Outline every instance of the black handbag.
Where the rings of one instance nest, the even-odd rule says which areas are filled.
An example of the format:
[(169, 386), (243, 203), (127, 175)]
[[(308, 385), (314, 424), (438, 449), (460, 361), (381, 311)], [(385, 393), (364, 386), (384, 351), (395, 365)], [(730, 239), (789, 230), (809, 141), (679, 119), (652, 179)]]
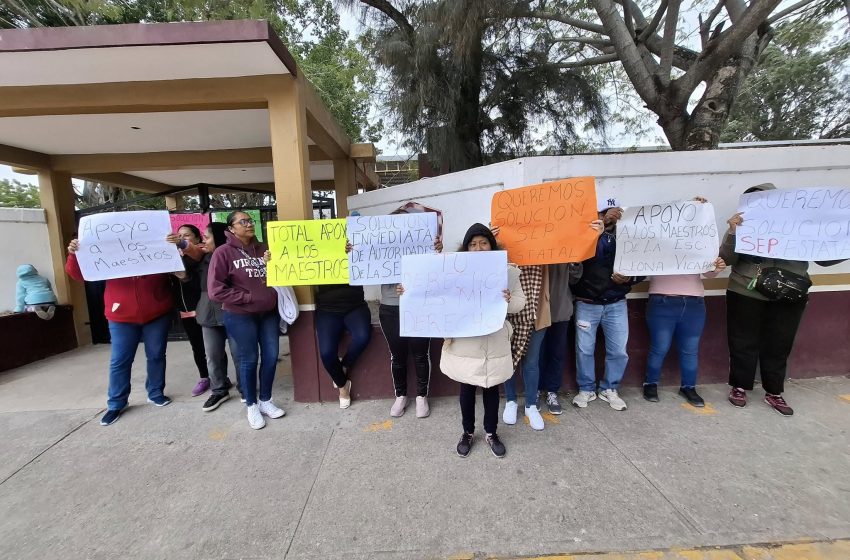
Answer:
[(754, 289), (769, 299), (774, 301), (801, 302), (808, 301), (808, 291), (812, 285), (811, 280), (807, 277), (776, 267), (767, 267), (763, 268), (759, 265), (757, 273), (748, 286), (750, 290)]

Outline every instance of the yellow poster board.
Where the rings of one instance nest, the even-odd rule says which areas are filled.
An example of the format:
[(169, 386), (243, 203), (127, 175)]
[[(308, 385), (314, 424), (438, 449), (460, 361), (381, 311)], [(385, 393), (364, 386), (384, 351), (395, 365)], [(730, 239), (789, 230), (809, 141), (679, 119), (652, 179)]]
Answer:
[(266, 224), (269, 248), (272, 257), (267, 266), (267, 286), (319, 285), (324, 284), (347, 284), (349, 280), (348, 257), (345, 251), (346, 239), (346, 219), (333, 219), (327, 220), (274, 221)]

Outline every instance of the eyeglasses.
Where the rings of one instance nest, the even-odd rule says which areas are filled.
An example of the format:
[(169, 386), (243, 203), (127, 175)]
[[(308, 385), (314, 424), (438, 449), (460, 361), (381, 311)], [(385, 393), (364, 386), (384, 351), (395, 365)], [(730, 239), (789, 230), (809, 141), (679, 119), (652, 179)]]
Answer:
[(254, 220), (250, 218), (246, 218), (248, 219), (242, 219), (234, 221), (234, 224), (238, 223), (244, 227), (246, 227), (250, 225), (254, 225)]

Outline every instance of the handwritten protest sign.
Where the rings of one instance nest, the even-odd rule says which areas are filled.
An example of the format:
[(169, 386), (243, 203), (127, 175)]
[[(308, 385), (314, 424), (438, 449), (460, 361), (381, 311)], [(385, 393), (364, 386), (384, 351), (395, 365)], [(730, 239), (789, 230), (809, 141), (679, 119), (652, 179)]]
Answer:
[(491, 225), (500, 227), (499, 242), (508, 252), (510, 261), (520, 265), (525, 265), (579, 262), (593, 256), (598, 238), (596, 232), (589, 227), (590, 222), (597, 219), (597, 203), (594, 177), (579, 177), (497, 192), (492, 199), (491, 210)]
[(210, 222), (210, 214), (194, 213), (171, 213), (170, 218), (173, 233), (177, 233), (178, 229), (185, 225), (192, 225), (198, 228), (203, 236), (203, 234)]
[(324, 284), (348, 284), (348, 257), (345, 252), (346, 238), (346, 228), (344, 219), (326, 220), (276, 221), (267, 223), (269, 247), (272, 257), (267, 266), (267, 286), (317, 285)]
[(400, 336), (451, 338), (485, 335), (500, 330), (506, 317), (507, 307), (503, 292), (507, 287), (507, 254), (503, 251), (481, 251), (423, 255), (408, 255), (402, 257), (402, 283), (405, 291), (400, 300)]
[(133, 211), (108, 213), (84, 216), (79, 223), (79, 249), (76, 254), (84, 279), (92, 281), (171, 272), (184, 270), (181, 258), (175, 245), (164, 240), (171, 230), (168, 211)]
[(850, 257), (850, 188), (807, 187), (803, 188), (762, 191), (741, 195), (738, 211), (743, 213), (743, 223), (736, 228), (736, 252), (745, 254), (796, 261), (816, 261), (846, 259)]
[[(240, 209), (239, 211), (249, 215), (253, 220), (255, 224), (255, 234), (258, 241), (264, 241), (263, 230), (260, 211), (255, 209), (243, 210)], [(230, 212), (217, 211), (212, 213), (212, 221), (216, 222), (225, 223)]]
[(694, 201), (682, 201), (626, 208), (617, 225), (617, 238), (615, 271), (627, 276), (652, 275), (696, 274), (714, 270), (719, 248), (718, 232), (713, 205)]
[(351, 285), (375, 285), (401, 282), (401, 260), (404, 255), (435, 253), (434, 244), (437, 238), (438, 224), (437, 214), (432, 212), (424, 212), (415, 214), (399, 214), (379, 216), (354, 216), (347, 218), (347, 228), (348, 238), (352, 245), (352, 250), (349, 256), (349, 276)]

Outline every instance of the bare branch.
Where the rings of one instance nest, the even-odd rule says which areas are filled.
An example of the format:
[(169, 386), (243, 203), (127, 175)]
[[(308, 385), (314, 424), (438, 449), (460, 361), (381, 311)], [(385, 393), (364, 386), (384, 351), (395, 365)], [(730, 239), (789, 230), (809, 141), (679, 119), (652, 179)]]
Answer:
[[(376, 9), (382, 12), (394, 22), (398, 28), (410, 36), (414, 34), (414, 29), (405, 16), (388, 0), (360, 0), (361, 3)], [(351, 2), (345, 2), (350, 4)]]
[(607, 54), (594, 57), (590, 57), (579, 61), (553, 64), (553, 66), (563, 69), (572, 69), (590, 66), (606, 64), (608, 63), (617, 61), (619, 57), (616, 53), (611, 54)]
[(588, 22), (575, 18), (552, 12), (540, 10), (525, 10), (514, 13), (514, 17), (529, 19), (540, 19), (560, 22), (583, 30), (604, 35), (608, 35), (604, 26)]
[(614, 46), (617, 56), (639, 95), (651, 108), (657, 104), (659, 97), (652, 74), (644, 61), (643, 55), (626, 28), (625, 24), (612, 0), (594, 0), (594, 6)]
[(641, 30), (638, 40), (644, 42), (650, 35), (654, 34), (660, 23), (666, 11), (668, 4), (668, 0), (662, 0), (660, 5), (649, 25)]
[(720, 0), (710, 12), (705, 20), (703, 20), (701, 15), (699, 15), (699, 31), (701, 38), (702, 49), (705, 49), (709, 41), (709, 32), (714, 21), (726, 3), (726, 0)]
[(610, 40), (606, 38), (598, 37), (566, 36), (568, 37), (561, 37), (551, 40), (552, 43), (573, 43), (588, 44), (602, 46), (611, 46), (612, 44)]
[(660, 76), (663, 86), (670, 84), (673, 55), (675, 42), (676, 29), (678, 22), (679, 9), (681, 0), (669, 0), (668, 5), (668, 11), (665, 23), (663, 42), (661, 46), (660, 61)]
[(627, 29), (631, 37), (635, 38), (636, 36), (634, 28), (633, 18), (631, 6), (632, 6), (632, 2), (628, 1), (623, 2), (624, 17), (624, 21)]
[(743, 42), (763, 24), (770, 13), (774, 10), (781, 0), (754, 0), (751, 4), (734, 24), (710, 42), (697, 61), (683, 76), (676, 80), (678, 87), (678, 96), (680, 101), (686, 101), (699, 83), (711, 75), (731, 56), (740, 51)]
[(767, 20), (767, 24), (772, 24), (786, 16), (794, 12), (799, 9), (811, 4), (814, 0), (802, 0), (785, 9), (784, 9), (773, 15)]

